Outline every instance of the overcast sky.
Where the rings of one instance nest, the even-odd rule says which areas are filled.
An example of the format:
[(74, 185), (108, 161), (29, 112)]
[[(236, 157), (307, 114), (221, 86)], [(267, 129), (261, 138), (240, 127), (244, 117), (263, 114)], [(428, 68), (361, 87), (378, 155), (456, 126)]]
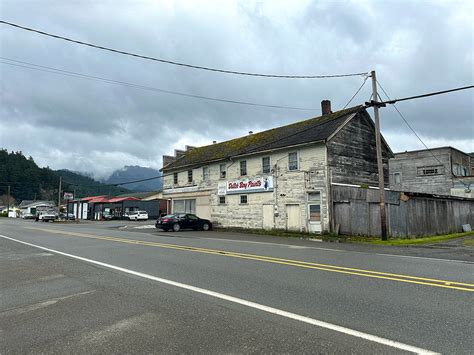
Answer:
[[(3, 20), (88, 42), (145, 55), (198, 65), (232, 70), (280, 74), (331, 74), (363, 72), (375, 69), (380, 83), (392, 97), (401, 97), (473, 84), (473, 1), (292, 1), (126, 1), (122, 0), (106, 1), (44, 1), (0, 0), (0, 13)], [(255, 107), (200, 100), (39, 71), (0, 63), (0, 147), (33, 156), (39, 165), (94, 173), (94, 177), (104, 177), (126, 164), (161, 168), (163, 154), (170, 154), (186, 145), (203, 145), (244, 135), (251, 130), (255, 132), (320, 115), (320, 100), (331, 99), (333, 110), (341, 109), (364, 81), (362, 77), (330, 79), (295, 80), (258, 78), (215, 73), (174, 66), (116, 54), (55, 39), (0, 24), (0, 57), (162, 89), (207, 96), (267, 104), (315, 108), (309, 111)], [(449, 145), (465, 151), (474, 151), (473, 90), (399, 103), (398, 108), (430, 147)], [(381, 110), (382, 132), (394, 152), (422, 148), (421, 144), (396, 114), (391, 106)], [(371, 89), (369, 80), (352, 104), (360, 104), (369, 99)]]

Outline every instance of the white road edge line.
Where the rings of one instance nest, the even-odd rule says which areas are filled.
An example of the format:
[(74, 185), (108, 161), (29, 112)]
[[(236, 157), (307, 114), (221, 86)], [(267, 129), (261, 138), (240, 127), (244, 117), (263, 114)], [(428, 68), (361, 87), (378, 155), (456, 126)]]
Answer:
[(298, 321), (363, 339), (398, 349), (420, 354), (438, 354), (438, 353), (417, 347), (362, 332), (311, 318), (275, 308), (213, 291), (208, 290), (193, 286), (162, 278), (124, 268), (101, 262), (67, 253), (26, 242), (5, 236), (0, 234), (0, 237), (5, 239), (51, 252), (111, 269), (169, 285), (206, 295), (223, 300), (252, 308)]

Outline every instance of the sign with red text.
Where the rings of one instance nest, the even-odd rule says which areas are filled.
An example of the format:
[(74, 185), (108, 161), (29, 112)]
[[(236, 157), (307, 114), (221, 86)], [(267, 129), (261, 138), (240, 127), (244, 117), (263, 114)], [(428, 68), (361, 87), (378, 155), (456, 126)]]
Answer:
[(248, 193), (265, 192), (269, 192), (273, 191), (273, 179), (272, 175), (267, 177), (260, 177), (243, 179), (235, 180), (230, 180), (226, 182), (226, 194), (239, 194)]

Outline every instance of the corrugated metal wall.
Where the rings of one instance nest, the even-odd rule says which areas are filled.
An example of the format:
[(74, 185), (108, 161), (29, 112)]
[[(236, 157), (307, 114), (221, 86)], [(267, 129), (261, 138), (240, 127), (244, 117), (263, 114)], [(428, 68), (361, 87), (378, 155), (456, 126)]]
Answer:
[[(442, 197), (406, 196), (401, 199), (402, 193), (394, 191), (385, 191), (386, 200), (388, 235), (399, 237), (444, 234), (462, 231), (462, 224), (469, 224), (474, 227), (474, 200), (464, 200)], [(367, 235), (380, 236), (379, 190), (348, 186), (332, 185), (332, 198), (334, 218), (334, 225), (339, 225), (339, 234), (352, 235)]]

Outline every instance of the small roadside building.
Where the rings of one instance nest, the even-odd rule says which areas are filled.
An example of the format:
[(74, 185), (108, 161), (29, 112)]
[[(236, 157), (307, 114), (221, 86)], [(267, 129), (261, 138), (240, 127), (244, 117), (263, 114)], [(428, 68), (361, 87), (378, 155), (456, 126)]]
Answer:
[[(186, 150), (175, 150), (174, 156), (163, 156), (163, 198), (167, 200), (173, 213), (196, 213), (199, 217), (209, 219), (217, 226), (263, 229), (282, 229), (306, 232), (320, 232), (333, 230), (331, 191), (332, 184), (359, 184), (377, 186), (378, 182), (374, 123), (363, 105), (335, 112), (331, 111), (330, 101), (324, 100), (321, 116), (223, 142), (201, 147), (186, 146)], [(386, 182), (388, 186), (388, 159), (394, 155), (382, 137), (382, 151)]]
[(463, 197), (472, 197), (472, 189), (474, 189), (474, 178), (471, 174), (471, 160), (473, 159), (470, 155), (452, 147), (439, 147), (437, 148), (402, 152), (394, 154), (394, 157), (390, 159), (389, 163), (390, 177), (390, 188), (399, 191), (405, 191)]
[(44, 211), (50, 210), (56, 208), (54, 202), (52, 201), (39, 201), (27, 200), (23, 200), (18, 207), (20, 210), (20, 216), (23, 218), (34, 218), (39, 212)]
[(126, 218), (130, 212), (140, 210), (147, 211), (150, 219), (158, 218), (159, 215), (167, 212), (167, 201), (160, 198), (158, 192), (144, 192), (140, 193), (133, 193), (117, 196), (92, 196), (68, 201), (68, 211), (70, 211), (75, 215), (77, 219), (101, 220), (107, 214), (109, 218), (120, 219)]

